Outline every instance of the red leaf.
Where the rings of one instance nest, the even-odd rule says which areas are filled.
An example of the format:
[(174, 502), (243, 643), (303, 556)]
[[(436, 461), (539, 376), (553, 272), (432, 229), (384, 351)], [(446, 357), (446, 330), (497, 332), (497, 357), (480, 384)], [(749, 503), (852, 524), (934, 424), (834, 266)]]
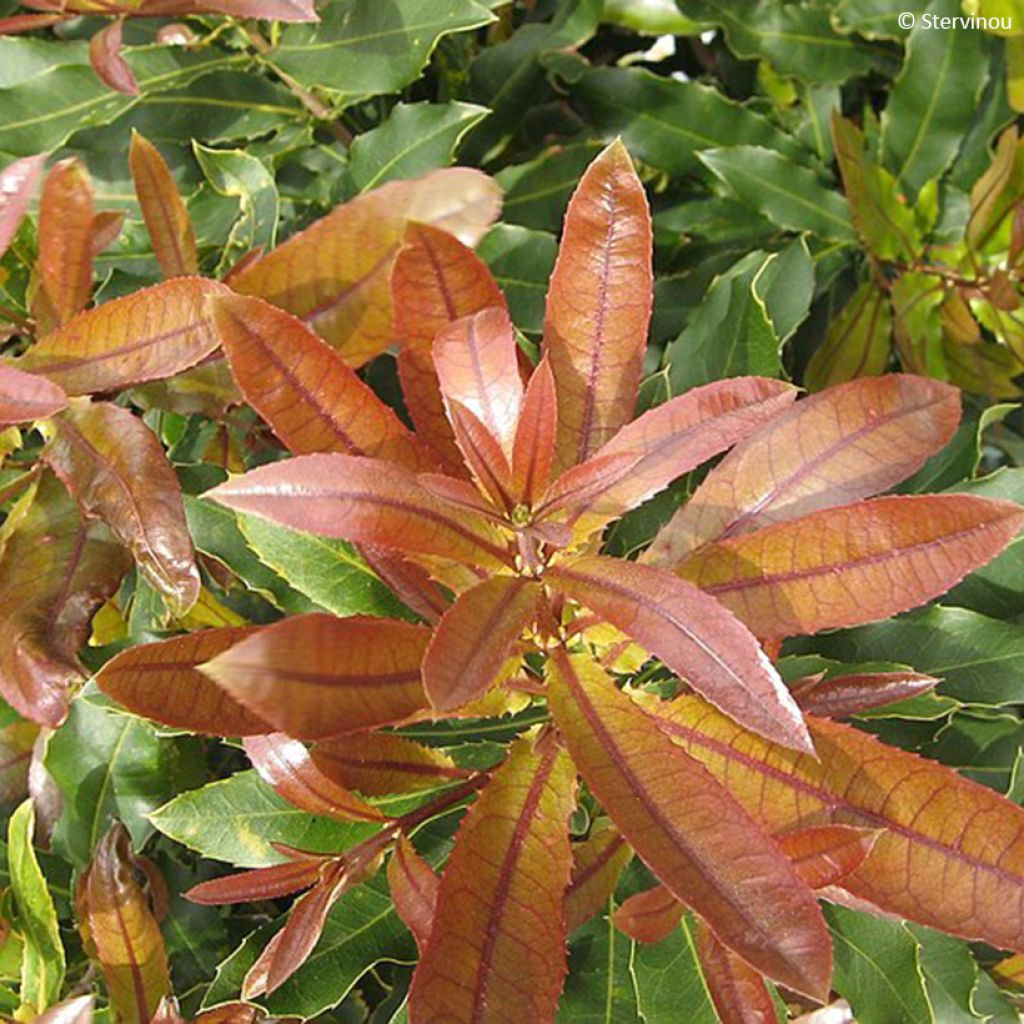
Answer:
[(195, 239), (189, 215), (169, 169), (158, 149), (143, 136), (133, 129), (129, 158), (131, 173), (143, 218), (153, 245), (153, 251), (166, 278), (198, 273), (198, 260)]
[(497, 509), (504, 509), (509, 503), (507, 494), (510, 470), (506, 457), (499, 443), (480, 420), (466, 407), (451, 400), (448, 405), (448, 414), (456, 441), (465, 461), (480, 489)]
[(558, 465), (563, 470), (590, 457), (631, 418), (641, 377), (652, 300), (651, 223), (644, 191), (622, 142), (616, 141), (592, 162), (569, 203), (561, 245), (548, 292), (543, 345), (553, 373), (558, 394)]
[(615, 926), (633, 940), (643, 943), (656, 943), (666, 938), (679, 926), (684, 910), (683, 906), (664, 886), (660, 885), (628, 897), (616, 910), (613, 916)]
[(721, 1024), (777, 1024), (779, 1013), (760, 973), (745, 963), (718, 940), (708, 924), (697, 918), (697, 953), (708, 990)]
[(722, 710), (752, 730), (796, 750), (813, 751), (799, 707), (752, 634), (729, 611), (691, 585), (658, 569), (596, 555), (560, 564), (547, 571), (544, 578), (558, 590), (589, 608), (652, 653)]
[(425, 569), (389, 551), (364, 544), (358, 549), (366, 563), (398, 597), (405, 604), (427, 622), (435, 623), (449, 606), (449, 599), (434, 582)]
[(380, 821), (385, 818), (382, 813), (330, 779), (320, 771), (303, 744), (280, 733), (250, 737), (243, 742), (246, 752), (261, 778), (280, 795), (297, 807), (311, 814), (322, 815), (344, 821)]
[(406, 837), (402, 835), (396, 845), (387, 869), (387, 876), (396, 912), (412, 933), (420, 950), (424, 949), (429, 938), (436, 908), (440, 881), (432, 869), (418, 853)]
[(77, 400), (54, 424), (54, 436), (44, 453), (46, 460), (61, 478), (86, 515), (102, 518), (122, 543), (130, 549), (144, 577), (162, 594), (173, 614), (180, 617), (197, 601), (201, 585), (177, 476), (165, 457), (162, 445), (146, 424), (128, 410), (109, 404)]
[(440, 466), (448, 473), (463, 476), (465, 472), (462, 455), (455, 441), (454, 435), (446, 413), (431, 355), (418, 350), (403, 348), (398, 352), (397, 363), (404, 401), (417, 432), (417, 436), (429, 449)]
[(517, 364), (517, 345), (511, 321), (506, 310), (500, 307), (487, 309), (442, 328), (433, 342), (433, 359), (443, 395), (448, 402), (456, 402), (468, 409), (500, 445), (506, 457), (510, 457), (523, 397), (523, 387)]
[(42, 176), (46, 158), (45, 154), (15, 160), (0, 172), (0, 257), (4, 254), (12, 241), (27, 211), (34, 193)]
[(111, 301), (79, 315), (32, 347), (15, 363), (16, 367), (46, 376), (73, 395), (120, 389), (128, 385), (172, 376), (192, 366), (214, 351), (219, 341), (204, 303), (207, 296), (224, 291), (224, 285), (201, 278), (183, 278), (169, 281)]
[(289, 23), (300, 22), (315, 22), (319, 20), (312, 0), (201, 0), (199, 7), (201, 11), (214, 11), (238, 17), (280, 21)]
[(499, 681), (517, 640), (536, 619), (540, 589), (537, 582), (521, 577), (496, 576), (477, 585), (460, 596), (442, 618), (427, 649), (423, 664), (423, 679), (427, 694), (436, 711), (449, 711), (482, 697)]
[(879, 620), (938, 597), (971, 571), (989, 562), (1014, 538), (1024, 521), (1024, 510), (1012, 503), (961, 495), (887, 496), (840, 508), (827, 509), (702, 547), (681, 565), (678, 572), (721, 601), (763, 639), (774, 639)]
[(509, 561), (502, 536), (495, 527), (482, 518), (447, 505), (424, 489), (411, 473), (380, 460), (336, 454), (303, 456), (257, 468), (207, 492), (217, 502), (240, 511), (257, 514), (295, 529), (410, 553), (458, 560), (485, 567), (500, 567)]
[(20, 371), (11, 366), (0, 363), (0, 427), (12, 424), (51, 417), (67, 406), (67, 397), (59, 386), (42, 377)]
[(198, 670), (199, 666), (253, 633), (258, 627), (245, 626), (211, 629), (127, 648), (105, 664), (95, 678), (100, 689), (133, 713), (171, 727), (207, 735), (243, 736), (271, 732), (272, 727), (235, 700)]
[(821, 717), (840, 718), (899, 701), (930, 691), (939, 683), (940, 679), (907, 670), (894, 672), (860, 673), (830, 677), (817, 676), (792, 684), (793, 696), (804, 711)]
[(557, 744), (549, 742), (536, 751), (528, 740), (518, 740), (464, 819), (439, 887), (434, 925), (413, 977), (408, 1010), (412, 1024), (440, 1021), (540, 1022), (553, 1020), (566, 969), (564, 894), (571, 865), (567, 826), (574, 798), (574, 773), (570, 759)]
[(533, 372), (523, 400), (521, 412), (513, 443), (511, 474), (511, 489), (514, 500), (531, 507), (547, 488), (554, 459), (557, 427), (557, 396), (549, 362), (544, 358)]
[(136, 96), (140, 93), (138, 83), (130, 67), (121, 55), (124, 19), (120, 16), (94, 34), (91, 39), (89, 49), (91, 66), (99, 78), (112, 89), (125, 95)]
[(207, 663), (200, 669), (242, 704), (289, 736), (304, 740), (323, 739), (403, 721), (426, 708), (427, 702), (420, 676), (420, 664), (430, 636), (428, 628), (397, 621), (360, 616), (342, 618), (317, 613), (291, 618), (261, 629)]
[(621, 873), (632, 858), (633, 852), (617, 830), (609, 824), (607, 819), (602, 819), (585, 841), (573, 845), (573, 869), (570, 884), (566, 894), (566, 913), (568, 930), (570, 934), (607, 906)]
[(906, 375), (856, 380), (805, 399), (743, 441), (707, 477), (696, 492), (658, 536), (644, 560), (669, 567), (704, 543), (743, 533), (827, 507), (849, 504), (884, 491), (913, 473), (952, 437), (960, 418), (959, 390), (939, 381)]
[(203, 905), (221, 905), (248, 902), (259, 902), (283, 897), (312, 886), (318, 880), (322, 867), (321, 860), (310, 859), (297, 861), (241, 872), (201, 883), (193, 887), (184, 894), (189, 901)]
[(99, 211), (94, 215), (91, 245), (91, 251), (94, 258), (104, 252), (119, 237), (124, 221), (124, 213), (120, 211)]
[(717, 932), (745, 959), (790, 988), (821, 1000), (827, 995), (831, 970), (831, 954), (827, 930), (815, 900), (784, 856), (746, 813), (693, 758), (678, 756), (678, 749), (628, 696), (618, 691), (609, 677), (586, 656), (570, 656), (558, 648), (549, 662), (548, 703), (554, 718), (585, 781), (629, 843), (675, 897), (715, 922)]
[(864, 862), (880, 834), (879, 830), (856, 828), (844, 825), (823, 825), (804, 828), (778, 836), (779, 846), (790, 859), (799, 874), (812, 889), (822, 889), (839, 883)]

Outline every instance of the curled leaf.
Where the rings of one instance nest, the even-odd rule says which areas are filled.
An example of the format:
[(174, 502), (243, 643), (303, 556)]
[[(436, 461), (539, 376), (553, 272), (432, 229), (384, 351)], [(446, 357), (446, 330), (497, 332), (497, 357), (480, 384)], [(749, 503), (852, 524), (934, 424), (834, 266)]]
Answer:
[(45, 378), (18, 370), (8, 364), (0, 363), (0, 427), (51, 417), (67, 406), (67, 397), (61, 387)]
[(108, 86), (123, 95), (138, 96), (140, 92), (138, 83), (130, 67), (121, 54), (124, 18), (116, 18), (93, 35), (89, 45), (90, 62), (98, 77)]

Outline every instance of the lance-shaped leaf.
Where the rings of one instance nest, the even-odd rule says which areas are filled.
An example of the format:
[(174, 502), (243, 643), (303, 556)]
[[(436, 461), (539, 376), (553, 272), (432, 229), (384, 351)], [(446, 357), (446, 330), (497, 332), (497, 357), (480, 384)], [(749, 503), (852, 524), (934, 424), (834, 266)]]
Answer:
[(656, 656), (714, 704), (752, 730), (794, 749), (812, 751), (800, 709), (753, 635), (731, 612), (695, 587), (663, 571), (638, 564), (593, 555), (561, 564), (544, 575), (549, 584), (589, 608)]
[(54, 424), (54, 434), (44, 456), (87, 516), (100, 517), (131, 551), (145, 579), (163, 595), (175, 616), (184, 614), (197, 600), (201, 584), (177, 478), (158, 439), (143, 421), (119, 406), (78, 400)]
[(74, 395), (118, 389), (131, 384), (172, 376), (198, 363), (215, 349), (219, 342), (205, 303), (206, 296), (227, 290), (220, 283), (200, 278), (179, 278), (115, 299), (80, 315), (33, 346), (15, 363), (19, 368), (44, 375)]
[(133, 713), (168, 726), (206, 735), (244, 736), (271, 732), (272, 727), (237, 701), (200, 671), (198, 667), (253, 633), (258, 627), (241, 626), (211, 629), (127, 648), (105, 664), (95, 678), (100, 689)]
[(906, 374), (852, 381), (803, 400), (733, 448), (661, 532), (643, 560), (669, 567), (706, 542), (744, 533), (823, 508), (847, 504), (878, 494), (911, 475), (950, 440), (960, 421), (959, 391), (942, 382)]
[(440, 784), (465, 778), (468, 773), (455, 765), (451, 758), (441, 750), (425, 746), (400, 736), (384, 733), (368, 733), (343, 737), (318, 743), (312, 748), (311, 755), (316, 766), (329, 778), (340, 785), (369, 796), (380, 796), (434, 788)]
[(433, 928), (413, 978), (409, 1001), (410, 1021), (414, 1024), (440, 1020), (512, 1022), (552, 1020), (566, 970), (564, 894), (571, 868), (567, 823), (574, 804), (574, 769), (566, 751), (549, 737), (536, 751), (528, 739), (515, 741), (507, 758), (464, 819), (439, 887)]
[(133, 130), (129, 158), (129, 164), (137, 198), (152, 243), (153, 251), (164, 274), (168, 278), (198, 273), (196, 243), (189, 215), (168, 166), (155, 146), (141, 134)]
[(360, 616), (342, 618), (316, 613), (288, 619), (260, 630), (200, 667), (202, 671), (241, 703), (285, 734), (302, 740), (322, 739), (400, 722), (428, 706), (420, 675), (420, 663), (430, 637), (429, 629), (403, 622)]
[(60, 386), (42, 377), (18, 370), (6, 364), (0, 363), (0, 427), (12, 424), (51, 417), (67, 406), (67, 397)]
[(34, 193), (42, 176), (46, 158), (44, 154), (16, 160), (0, 171), (0, 257), (4, 254), (12, 241), (27, 211)]
[(852, 673), (834, 676), (813, 676), (806, 680), (800, 680), (792, 685), (793, 696), (804, 711), (820, 717), (840, 718), (907, 699), (929, 691), (941, 681), (937, 678), (908, 670), (909, 671)]
[(641, 375), (652, 302), (651, 223), (644, 191), (623, 144), (617, 140), (592, 162), (569, 203), (559, 255), (550, 282), (544, 326), (544, 353), (550, 361), (558, 395), (557, 462), (563, 470), (590, 457), (632, 417)]
[(448, 400), (448, 413), (457, 445), (463, 456), (465, 464), (492, 505), (500, 509), (508, 506), (507, 490), (510, 473), (508, 461), (500, 445), (487, 428), (469, 409), (457, 402)]
[(391, 280), (395, 333), (402, 346), (398, 356), (398, 366), (405, 402), (419, 435), (435, 454), (447, 472), (462, 473), (461, 460), (447, 419), (432, 359), (433, 341), (441, 329), (458, 319), (492, 307), (505, 308), (505, 298), (484, 262), (449, 232), (430, 225), (411, 222), (406, 229), (403, 246), (394, 263)]
[(971, 571), (989, 562), (1012, 540), (1024, 521), (1024, 511), (1012, 503), (957, 495), (891, 496), (818, 512), (705, 546), (683, 562), (678, 572), (726, 605), (760, 638), (773, 639), (878, 620), (927, 602), (945, 591)]
[(257, 902), (280, 898), (310, 887), (318, 881), (323, 865), (322, 858), (302, 858), (287, 863), (245, 871), (200, 883), (185, 893), (185, 898), (194, 903), (213, 906), (247, 902)]
[(119, 16), (92, 36), (89, 47), (90, 62), (98, 77), (111, 88), (125, 96), (138, 96), (140, 92), (139, 85), (131, 68), (122, 53), (124, 18)]
[(449, 231), (468, 244), (475, 244), (494, 220), (500, 205), (499, 187), (483, 173), (465, 167), (438, 170), (419, 180), (392, 182), (348, 202), (232, 277), (233, 288), (243, 294), (259, 296), (299, 317), (341, 353), (348, 365), (359, 366), (385, 349), (393, 341), (394, 331), (391, 310), (390, 275), (408, 220), (423, 221)]
[[(584, 535), (594, 531), (646, 500), (674, 480), (758, 429), (792, 402), (797, 392), (784, 382), (752, 377), (720, 381), (692, 390), (651, 410), (620, 430), (590, 461), (572, 469), (554, 483), (544, 502), (549, 511), (568, 506), (577, 522), (576, 530)], [(634, 459), (626, 472), (608, 473), (603, 485), (589, 490), (582, 502), (575, 492), (577, 479), (584, 477), (592, 467), (630, 455)]]
[(684, 910), (683, 906), (668, 889), (660, 885), (628, 897), (613, 913), (613, 922), (617, 928), (635, 941), (645, 943), (657, 943), (668, 937), (680, 923)]
[(778, 837), (779, 846), (790, 859), (799, 874), (812, 889), (820, 889), (840, 883), (866, 859), (881, 832), (876, 829), (858, 828), (846, 825), (820, 825), (801, 828)]
[(391, 408), (386, 405), (331, 348), (299, 320), (257, 298), (225, 294), (211, 299), (214, 321), (235, 380), (246, 399), (295, 455), (331, 452), (377, 457), (415, 471), (433, 469), (433, 462)]
[(83, 678), (75, 655), (87, 640), (92, 613), (113, 593), (130, 564), (130, 558), (102, 523), (84, 523), (78, 510), (54, 478), (46, 475), (40, 483), (31, 504), (7, 541), (0, 564), (0, 690), (7, 701), (26, 718), (55, 728), (66, 717), (68, 688)]
[(500, 532), (485, 519), (438, 499), (418, 483), (413, 473), (376, 459), (336, 454), (307, 455), (257, 468), (207, 492), (215, 501), (240, 511), (259, 515), (294, 529), (415, 554), (451, 559), (487, 567), (499, 567), (509, 561)]
[(457, 402), (470, 411), (501, 446), (506, 456), (510, 456), (523, 397), (523, 386), (517, 364), (517, 346), (511, 321), (505, 308), (491, 308), (461, 319), (441, 329), (433, 343), (433, 358), (443, 396), (450, 402)]
[(132, 854), (128, 831), (116, 822), (98, 845), (93, 859), (80, 879), (76, 898), (78, 922), (86, 950), (101, 970), (112, 1006), (118, 1019), (126, 1024), (147, 1024), (161, 1000), (171, 990), (166, 949), (158, 924), (136, 875), (136, 862)]
[(720, 942), (706, 921), (697, 919), (697, 955), (707, 987), (719, 1019), (724, 1024), (778, 1024), (778, 1011), (760, 973), (752, 968)]
[(549, 362), (545, 359), (540, 362), (531, 376), (523, 400), (522, 408), (512, 447), (510, 490), (514, 500), (531, 507), (547, 488), (554, 460), (557, 429), (557, 396)]
[(334, 818), (345, 821), (382, 821), (383, 814), (323, 774), (314, 762), (304, 744), (279, 733), (269, 735), (249, 737), (243, 742), (246, 752), (261, 778), (280, 795), (297, 807), (310, 813)]
[(420, 950), (425, 948), (430, 935), (437, 904), (440, 881), (434, 871), (418, 853), (406, 837), (401, 835), (388, 864), (387, 876), (392, 898), (397, 913), (413, 935)]
[(40, 202), (38, 233), (38, 266), (42, 296), (37, 296), (38, 311), (45, 330), (64, 324), (89, 303), (92, 285), (92, 235), (94, 223), (92, 184), (84, 165), (75, 159), (60, 161), (52, 168), (45, 181)]
[(633, 852), (621, 835), (605, 818), (585, 841), (573, 845), (573, 869), (569, 887), (566, 893), (566, 913), (568, 930), (570, 934), (607, 906), (620, 875), (633, 856)]
[(691, 757), (679, 757), (670, 740), (588, 656), (571, 656), (559, 648), (549, 661), (548, 696), (552, 714), (585, 781), (631, 846), (673, 895), (713, 922), (723, 940), (755, 967), (791, 988), (822, 1000), (827, 993), (831, 969), (831, 952), (825, 924), (813, 896), (787, 860), (741, 806)]
[(452, 710), (484, 696), (499, 679), (515, 643), (536, 618), (540, 588), (536, 581), (522, 577), (496, 576), (464, 592), (444, 615), (435, 631), (423, 661), (423, 681), (433, 707), (440, 711)]
[(1006, 948), (1024, 951), (1024, 912), (1020, 897), (1024, 880), (1024, 810), (990, 789), (965, 779), (946, 767), (884, 744), (857, 729), (823, 719), (808, 719), (819, 760), (777, 747), (742, 729), (695, 696), (656, 705), (654, 712), (660, 727), (713, 774), (767, 830), (778, 832), (808, 825), (841, 824), (881, 831), (861, 865), (843, 878), (842, 886), (855, 896), (899, 916), (952, 934)]

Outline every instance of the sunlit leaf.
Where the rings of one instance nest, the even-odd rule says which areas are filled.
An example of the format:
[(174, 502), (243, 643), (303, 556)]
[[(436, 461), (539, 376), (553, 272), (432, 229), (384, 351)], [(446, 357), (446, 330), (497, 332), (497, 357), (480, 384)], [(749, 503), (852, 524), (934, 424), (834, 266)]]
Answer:
[(614, 891), (620, 875), (633, 856), (632, 850), (615, 828), (605, 819), (584, 842), (573, 844), (573, 869), (569, 887), (566, 893), (566, 910), (568, 929), (570, 934), (606, 906)]
[(660, 885), (628, 897), (615, 911), (613, 920), (617, 928), (635, 941), (647, 943), (661, 942), (678, 927), (684, 912), (684, 907), (664, 886)]
[(387, 874), (390, 890), (397, 912), (414, 936), (420, 949), (424, 949), (429, 938), (437, 903), (439, 880), (433, 870), (417, 852), (408, 839), (402, 835), (396, 845), (388, 865)]
[(23, 218), (28, 210), (33, 194), (41, 179), (45, 162), (45, 155), (41, 154), (16, 160), (0, 171), (0, 256), (5, 252), (13, 239)]
[(723, 945), (705, 921), (697, 920), (697, 952), (706, 983), (716, 1010), (723, 1024), (778, 1024), (778, 1012), (761, 975)]
[(42, 377), (24, 372), (5, 364), (0, 364), (0, 426), (50, 417), (61, 411), (67, 404), (67, 398), (60, 386)]

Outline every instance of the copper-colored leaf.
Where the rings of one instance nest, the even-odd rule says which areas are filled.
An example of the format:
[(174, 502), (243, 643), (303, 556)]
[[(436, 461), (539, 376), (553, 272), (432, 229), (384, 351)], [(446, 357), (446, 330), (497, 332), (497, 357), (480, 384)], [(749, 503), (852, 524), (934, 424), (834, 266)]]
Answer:
[(585, 841), (573, 845), (573, 869), (569, 887), (566, 894), (566, 913), (568, 930), (570, 934), (606, 906), (613, 893), (619, 877), (634, 853), (617, 830), (609, 824), (607, 819), (602, 819)]
[(405, 604), (427, 622), (437, 622), (450, 603), (448, 597), (433, 580), (427, 570), (395, 553), (363, 543), (358, 550), (367, 564), (396, 595)]
[(86, 949), (102, 971), (109, 997), (117, 1019), (128, 1024), (148, 1024), (157, 1006), (170, 989), (167, 955), (162, 935), (135, 873), (135, 863), (126, 829), (116, 822), (98, 845), (93, 859), (80, 880), (77, 899), (79, 925)]
[(466, 475), (463, 460), (446, 413), (431, 354), (420, 350), (403, 348), (398, 352), (397, 365), (405, 404), (416, 429), (418, 438), (426, 445), (445, 472), (457, 475)]
[(752, 730), (794, 749), (808, 751), (812, 749), (799, 707), (753, 635), (731, 612), (695, 587), (659, 569), (600, 556), (592, 556), (561, 563), (544, 575), (553, 587), (589, 608), (656, 656), (714, 704)]
[(403, 622), (360, 616), (340, 618), (313, 612), (263, 628), (205, 664), (200, 669), (245, 706), (283, 732), (298, 739), (322, 739), (402, 721), (428, 706), (420, 675), (420, 663), (430, 637), (429, 629)]
[(567, 823), (574, 801), (574, 774), (571, 760), (560, 746), (549, 739), (536, 751), (528, 739), (515, 742), (506, 760), (465, 817), (439, 887), (434, 925), (414, 976), (408, 1002), (411, 1024), (446, 1021), (488, 1021), (494, 1024), (552, 1021), (566, 971), (564, 894), (571, 868)]
[(257, 514), (292, 528), (409, 553), (453, 559), (487, 567), (499, 567), (509, 561), (500, 532), (485, 519), (444, 503), (421, 486), (412, 473), (381, 460), (336, 454), (303, 456), (261, 467), (228, 481), (207, 493), (215, 500), (239, 511)]
[(130, 559), (103, 524), (83, 522), (79, 512), (55, 479), (47, 475), (40, 483), (31, 505), (6, 543), (0, 563), (0, 691), (8, 702), (26, 718), (53, 727), (66, 717), (68, 688), (83, 679), (76, 655), (87, 639), (91, 615), (114, 591), (130, 564)]
[(381, 821), (385, 817), (382, 813), (322, 773), (303, 744), (280, 733), (249, 737), (243, 742), (246, 752), (261, 778), (279, 794), (295, 806), (312, 814), (321, 815), (347, 821)]
[(511, 321), (506, 310), (502, 307), (487, 309), (456, 321), (440, 330), (433, 343), (433, 359), (443, 395), (450, 402), (457, 402), (471, 412), (501, 446), (506, 456), (510, 457), (523, 397), (523, 387), (517, 364), (517, 345)]
[(513, 444), (510, 487), (514, 500), (531, 507), (547, 488), (554, 459), (557, 427), (557, 396), (549, 362), (543, 358), (530, 378), (523, 400), (521, 413)]
[(77, 400), (54, 424), (54, 434), (44, 456), (86, 514), (103, 519), (122, 543), (131, 550), (144, 577), (162, 594), (174, 615), (183, 615), (197, 600), (201, 584), (186, 520), (180, 486), (159, 441), (146, 424), (128, 410), (114, 405)]
[(131, 384), (172, 376), (200, 361), (216, 348), (218, 340), (205, 304), (206, 297), (226, 290), (219, 283), (201, 278), (180, 278), (132, 293), (81, 314), (30, 348), (16, 363), (19, 368), (44, 375), (73, 395), (118, 389)]
[(205, 905), (222, 905), (247, 902), (256, 902), (280, 898), (310, 887), (318, 881), (323, 863), (316, 859), (301, 859), (282, 864), (249, 870), (200, 883), (185, 893), (185, 898), (195, 903)]
[(169, 278), (198, 273), (198, 260), (195, 239), (189, 215), (167, 164), (157, 148), (137, 131), (133, 131), (129, 156), (129, 163), (135, 190), (156, 258), (165, 276)]
[(837, 884), (864, 862), (880, 834), (879, 830), (857, 828), (846, 825), (821, 825), (798, 829), (778, 837), (779, 846), (791, 860), (800, 875), (812, 889), (820, 889)]
[(34, 193), (42, 176), (46, 158), (45, 154), (15, 160), (0, 172), (0, 257), (4, 254), (12, 241), (27, 211)]
[(338, 351), (349, 365), (359, 366), (386, 349), (395, 335), (391, 314), (390, 273), (409, 220), (429, 222), (473, 245), (496, 218), (500, 203), (498, 186), (482, 172), (466, 168), (440, 169), (418, 180), (390, 182), (341, 206), (236, 275), (231, 283), (239, 293), (259, 296), (301, 318)]
[(508, 506), (508, 484), (510, 476), (510, 469), (507, 458), (498, 441), (472, 411), (458, 402), (448, 400), (448, 415), (456, 442), (467, 466), (484, 494), (488, 496), (491, 504), (499, 509)]
[(644, 191), (622, 142), (616, 141), (594, 160), (579, 183), (567, 210), (562, 241), (549, 287), (544, 332), (544, 352), (550, 363), (558, 394), (558, 465), (563, 470), (590, 457), (632, 417), (641, 375), (652, 301), (651, 222)]
[(211, 629), (127, 648), (105, 664), (95, 678), (99, 688), (135, 714), (172, 727), (207, 735), (248, 736), (272, 731), (272, 727), (235, 700), (196, 668), (253, 633), (258, 627), (243, 626)]
[(418, 853), (406, 837), (402, 835), (396, 845), (387, 869), (387, 876), (396, 912), (412, 933), (420, 950), (424, 949), (429, 938), (437, 903), (440, 882), (433, 870)]
[(93, 219), (91, 250), (93, 257), (98, 256), (117, 240), (123, 226), (124, 216), (124, 211), (105, 210), (97, 212)]
[(666, 938), (679, 926), (684, 910), (683, 905), (663, 886), (659, 885), (628, 897), (616, 910), (613, 916), (614, 925), (625, 934), (636, 941), (644, 943), (656, 943)]
[(45, 181), (40, 202), (38, 232), (38, 264), (41, 288), (46, 316), (40, 316), (45, 330), (64, 324), (89, 303), (92, 285), (92, 235), (94, 214), (92, 184), (85, 166), (75, 158), (54, 164)]
[(101, 80), (112, 89), (122, 94), (130, 96), (138, 96), (140, 91), (138, 83), (130, 67), (121, 54), (124, 18), (116, 18), (92, 36), (89, 47), (90, 61), (94, 71)]
[(23, 799), (29, 793), (29, 770), (34, 746), (41, 730), (35, 723), (18, 720), (0, 728), (0, 803), (9, 803)]
[(51, 1008), (34, 1018), (34, 1024), (92, 1024), (96, 998), (92, 995), (82, 995), (67, 1000)]
[(67, 397), (61, 387), (45, 378), (18, 370), (4, 363), (0, 363), (0, 427), (51, 417), (67, 406)]
[(221, 295), (210, 301), (215, 323), (233, 375), (247, 402), (261, 415), (294, 454), (334, 452), (377, 457), (415, 471), (433, 468), (432, 460), (390, 407), (380, 400), (335, 351), (297, 319), (259, 299), (235, 295)]
[(939, 683), (939, 679), (909, 670), (904, 671), (856, 673), (831, 677), (816, 676), (794, 683), (792, 687), (794, 698), (804, 711), (822, 717), (840, 718), (906, 699), (931, 690)]
[(839, 824), (881, 831), (864, 862), (843, 879), (842, 886), (852, 894), (901, 917), (960, 936), (1024, 952), (1024, 912), (1020, 896), (1024, 882), (1024, 810), (992, 790), (963, 778), (947, 767), (880, 743), (877, 739), (851, 727), (822, 719), (808, 719), (819, 760), (775, 746), (745, 731), (697, 697), (687, 697), (657, 706), (656, 719), (664, 731), (699, 761), (768, 829), (776, 833), (810, 825)]
[(272, 20), (291, 23), (300, 22), (315, 22), (319, 20), (312, 0), (201, 0), (201, 10), (216, 11), (241, 18), (250, 18)]
[(891, 375), (857, 380), (820, 393), (800, 402), (739, 444), (711, 473), (655, 540), (644, 560), (661, 565), (674, 565), (689, 552), (710, 541), (730, 537), (823, 508), (848, 504), (884, 491), (913, 473), (950, 439), (960, 419), (960, 392), (943, 382), (907, 375)]
[(434, 633), (423, 662), (423, 678), (426, 691), (433, 707), (440, 711), (452, 710), (484, 696), (499, 679), (514, 644), (536, 617), (540, 587), (535, 581), (523, 577), (495, 576), (466, 591), (445, 614)]
[(1019, 989), (1024, 988), (1024, 954), (1015, 954), (997, 963), (991, 970), (992, 977), (1000, 987)]
[[(587, 462), (569, 471), (553, 485), (544, 502), (551, 509), (569, 507), (577, 521), (577, 529), (585, 534), (593, 532), (663, 489), (672, 481), (758, 429), (792, 402), (796, 393), (787, 383), (762, 378), (748, 377), (719, 381), (690, 391), (651, 410), (624, 427)], [(627, 471), (607, 474), (602, 486), (591, 489), (582, 502), (574, 493), (575, 481), (601, 462), (626, 455), (634, 457)]]
[(709, 993), (721, 1024), (777, 1024), (779, 1013), (760, 973), (752, 968), (720, 942), (706, 922), (697, 919), (697, 954)]
[(724, 603), (762, 639), (775, 639), (882, 619), (921, 604), (945, 592), (968, 573), (992, 560), (1014, 537), (1024, 521), (1024, 510), (1015, 504), (963, 495), (890, 496), (822, 511), (705, 546), (683, 562), (678, 572)]
[(400, 736), (380, 732), (343, 737), (318, 743), (310, 750), (313, 761), (322, 772), (338, 784), (369, 796), (380, 796), (432, 788), (442, 783), (464, 778), (468, 772), (457, 767), (448, 755), (438, 749), (424, 746)]
[(723, 940), (753, 965), (789, 987), (821, 1000), (827, 994), (831, 969), (831, 953), (826, 926), (812, 894), (783, 855), (739, 804), (691, 757), (680, 758), (669, 737), (587, 656), (571, 656), (557, 648), (549, 662), (548, 698), (552, 714), (585, 781), (629, 843), (674, 896), (710, 920)]

